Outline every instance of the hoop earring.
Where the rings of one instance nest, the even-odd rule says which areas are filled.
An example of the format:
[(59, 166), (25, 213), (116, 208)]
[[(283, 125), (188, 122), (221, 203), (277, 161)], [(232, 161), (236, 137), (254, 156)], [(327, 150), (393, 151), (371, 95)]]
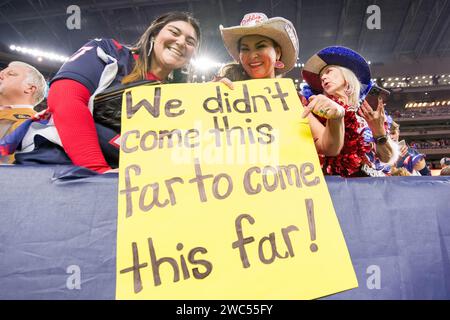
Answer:
[(150, 42), (147, 56), (150, 57), (153, 47), (154, 43), (154, 39), (153, 36), (150, 40)]
[(348, 96), (350, 96), (353, 92), (353, 88), (351, 88), (348, 84), (346, 88), (344, 91), (344, 93)]
[(283, 69), (285, 66), (283, 62), (279, 60), (277, 60), (274, 65), (275, 68), (278, 69)]

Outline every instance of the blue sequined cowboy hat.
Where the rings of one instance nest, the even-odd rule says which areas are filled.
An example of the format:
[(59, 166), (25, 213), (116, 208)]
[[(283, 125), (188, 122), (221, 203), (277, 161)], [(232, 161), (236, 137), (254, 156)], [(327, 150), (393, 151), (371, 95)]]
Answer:
[(315, 93), (319, 93), (323, 92), (320, 76), (321, 71), (328, 65), (335, 65), (344, 67), (351, 70), (357, 77), (361, 84), (360, 98), (364, 98), (367, 94), (373, 85), (369, 65), (365, 59), (358, 53), (348, 48), (340, 46), (330, 46), (321, 50), (314, 55), (306, 62), (302, 72), (303, 78)]

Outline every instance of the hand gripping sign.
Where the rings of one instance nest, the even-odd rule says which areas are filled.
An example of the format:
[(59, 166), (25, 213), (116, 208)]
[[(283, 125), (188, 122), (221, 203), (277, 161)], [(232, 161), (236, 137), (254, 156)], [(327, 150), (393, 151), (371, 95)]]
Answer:
[(302, 108), (292, 81), (287, 79), (236, 81), (234, 91), (219, 83), (193, 84), (175, 84), (138, 87), (125, 91), (123, 96), (119, 191), (116, 298), (121, 299), (308, 299), (320, 297), (356, 287), (357, 280), (319, 163), (307, 120), (301, 118)]

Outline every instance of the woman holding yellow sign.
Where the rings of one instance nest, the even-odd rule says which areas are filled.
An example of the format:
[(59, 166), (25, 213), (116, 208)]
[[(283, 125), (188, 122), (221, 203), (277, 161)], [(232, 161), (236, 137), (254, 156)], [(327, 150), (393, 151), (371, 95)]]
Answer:
[[(291, 70), (296, 62), (299, 50), (298, 38), (294, 27), (290, 21), (281, 17), (268, 18), (264, 13), (250, 13), (245, 15), (239, 26), (225, 28), (220, 26), (221, 34), (226, 48), (237, 63), (231, 63), (223, 67), (219, 76), (214, 80), (222, 82), (233, 90), (232, 81), (237, 81), (253, 79), (267, 79), (279, 77)], [(322, 114), (327, 120), (323, 125), (311, 114), (307, 115), (309, 119), (311, 129), (317, 150), (321, 154), (332, 156), (338, 155), (343, 145), (344, 129), (343, 118), (345, 113), (344, 108), (332, 100), (322, 95), (317, 95), (311, 99), (310, 109), (313, 113)]]
[(47, 113), (50, 117), (47, 123), (39, 122), (32, 123), (22, 142), (22, 147), (15, 161), (20, 164), (72, 164), (103, 173), (118, 165), (119, 146), (117, 142), (118, 133), (94, 121), (93, 112), (97, 111), (93, 106), (95, 96), (118, 85), (134, 83), (142, 80), (167, 82), (176, 77), (175, 73), (188, 65), (200, 42), (200, 31), (198, 23), (188, 12), (169, 12), (155, 19), (134, 46), (128, 47), (119, 43), (113, 39), (95, 39), (88, 42), (67, 60), (51, 81)]

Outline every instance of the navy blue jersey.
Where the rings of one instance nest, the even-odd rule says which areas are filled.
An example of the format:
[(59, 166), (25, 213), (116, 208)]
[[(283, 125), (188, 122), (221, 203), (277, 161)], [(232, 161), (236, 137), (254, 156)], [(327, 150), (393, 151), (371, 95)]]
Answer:
[[(112, 62), (111, 58), (116, 59), (118, 68), (114, 80), (108, 86), (113, 86), (119, 84), (124, 76), (131, 73), (134, 63), (133, 55), (129, 48), (121, 45), (116, 41), (112, 39), (96, 39), (88, 42), (75, 53), (70, 58), (60, 69), (50, 83), (60, 79), (72, 79), (86, 86), (92, 95), (96, 91), (99, 86), (100, 79), (106, 66)], [(99, 51), (103, 51), (108, 57), (103, 56)]]

